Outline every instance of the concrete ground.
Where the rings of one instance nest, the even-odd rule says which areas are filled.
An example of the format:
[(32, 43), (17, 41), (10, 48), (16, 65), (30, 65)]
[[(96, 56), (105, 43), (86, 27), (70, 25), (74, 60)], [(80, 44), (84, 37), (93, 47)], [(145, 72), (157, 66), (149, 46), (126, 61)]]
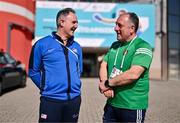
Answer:
[[(30, 79), (28, 79), (27, 86), (28, 87), (23, 88), (19, 88), (9, 91), (5, 92), (0, 98), (0, 123), (36, 123), (38, 118), (39, 95), (39, 91), (38, 90), (32, 83)], [(151, 80), (150, 83), (150, 89), (149, 108), (146, 115), (145, 123), (180, 123), (180, 82), (173, 82), (157, 81)], [(98, 92), (98, 79), (96, 78), (83, 78), (82, 81), (82, 103), (80, 112), (79, 123), (98, 123), (102, 122), (103, 107), (105, 103), (106, 99), (105, 97)]]

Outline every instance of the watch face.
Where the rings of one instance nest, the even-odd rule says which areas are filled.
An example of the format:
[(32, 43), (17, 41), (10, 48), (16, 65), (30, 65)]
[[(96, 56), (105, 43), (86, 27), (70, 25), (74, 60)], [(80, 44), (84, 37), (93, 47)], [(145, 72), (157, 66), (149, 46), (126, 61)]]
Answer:
[(104, 84), (105, 84), (105, 87), (109, 87), (109, 81), (107, 79)]

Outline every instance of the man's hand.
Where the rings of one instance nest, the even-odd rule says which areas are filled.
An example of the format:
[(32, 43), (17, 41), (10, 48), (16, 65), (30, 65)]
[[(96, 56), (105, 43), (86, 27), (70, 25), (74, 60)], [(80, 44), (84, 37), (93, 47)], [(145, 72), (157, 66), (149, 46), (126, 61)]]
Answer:
[(114, 97), (114, 91), (111, 89), (108, 90), (103, 93), (105, 96), (105, 97), (110, 98)]
[(106, 87), (105, 87), (104, 83), (106, 82), (104, 81), (100, 81), (99, 84), (99, 89), (101, 93), (103, 93), (108, 90), (111, 89)]

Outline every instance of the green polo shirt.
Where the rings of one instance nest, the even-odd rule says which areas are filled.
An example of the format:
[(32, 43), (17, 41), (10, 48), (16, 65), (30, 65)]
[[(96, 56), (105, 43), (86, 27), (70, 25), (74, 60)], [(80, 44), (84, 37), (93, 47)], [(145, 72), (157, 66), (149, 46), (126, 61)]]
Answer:
[[(129, 109), (146, 109), (148, 106), (148, 102), (149, 82), (149, 70), (152, 59), (152, 49), (149, 44), (140, 38), (137, 37), (133, 42), (121, 43), (118, 41), (113, 43), (108, 52), (104, 57), (103, 60), (107, 62), (108, 66), (108, 75), (109, 77), (114, 65), (117, 69), (120, 69), (121, 64), (123, 56), (125, 53), (124, 63), (122, 69), (123, 73), (124, 72), (129, 69), (132, 65), (136, 65), (143, 66), (145, 69), (144, 73), (142, 74), (138, 80), (128, 85), (114, 88), (114, 92), (115, 94), (113, 98), (109, 98), (107, 102), (111, 105), (115, 107)], [(116, 65), (115, 62), (115, 58), (116, 60)]]

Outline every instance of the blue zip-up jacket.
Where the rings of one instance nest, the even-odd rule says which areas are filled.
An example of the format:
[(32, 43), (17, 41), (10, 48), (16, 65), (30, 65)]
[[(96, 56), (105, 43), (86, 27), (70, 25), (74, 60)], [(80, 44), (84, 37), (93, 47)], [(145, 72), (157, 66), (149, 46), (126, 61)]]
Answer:
[(74, 41), (73, 37), (69, 38), (67, 46), (63, 46), (60, 42), (62, 42), (61, 38), (53, 32), (52, 34), (41, 39), (36, 42), (32, 48), (29, 63), (29, 76), (35, 84), (40, 90), (42, 96), (59, 100), (67, 100), (72, 99), (80, 95), (81, 93), (81, 84), (80, 75), (82, 72), (82, 50), (80, 46), (77, 42)]

